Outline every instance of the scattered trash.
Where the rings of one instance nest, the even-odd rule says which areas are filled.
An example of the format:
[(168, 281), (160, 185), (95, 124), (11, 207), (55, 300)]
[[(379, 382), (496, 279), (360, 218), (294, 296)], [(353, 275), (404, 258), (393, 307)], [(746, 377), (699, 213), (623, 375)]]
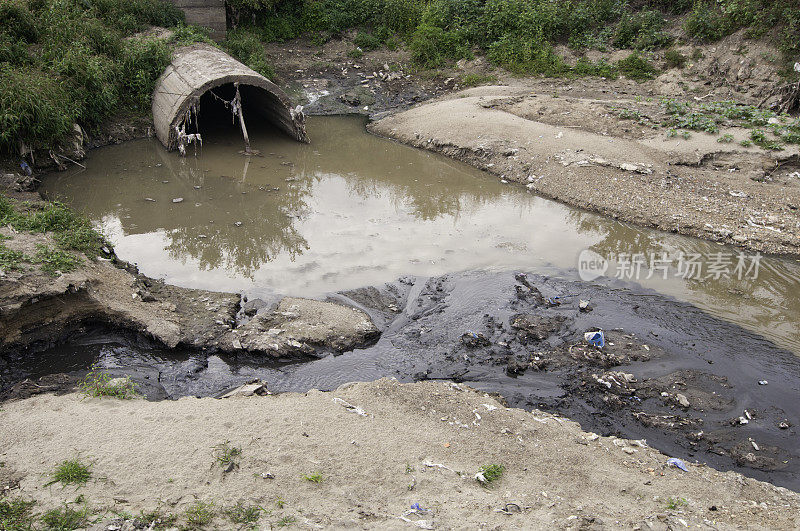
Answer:
[(361, 416), (368, 416), (366, 412), (361, 408), (347, 402), (341, 398), (335, 397), (333, 401), (340, 404), (347, 409)]
[(677, 458), (670, 458), (667, 462), (668, 466), (673, 466), (678, 468), (685, 472), (689, 472), (689, 470), (685, 463), (681, 460)]
[(756, 442), (751, 439), (750, 442), (754, 450), (759, 451), (760, 449)]
[(786, 421), (781, 421), (778, 425), (779, 428), (782, 429), (788, 429), (791, 425)]
[(584, 312), (589, 312), (593, 309), (590, 305), (589, 301), (584, 300), (580, 300), (579, 303), (579, 311)]
[(686, 396), (682, 394), (679, 393), (674, 396), (681, 407), (687, 408), (691, 405), (690, 404)]
[(420, 503), (415, 503), (411, 505), (411, 509), (415, 510), (415, 511), (423, 513), (428, 512), (428, 510), (423, 508), (418, 504)]
[(147, 201), (152, 202), (156, 202), (156, 200), (152, 198), (148, 197), (145, 197), (144, 200)]
[(522, 513), (522, 508), (518, 504), (514, 503), (508, 503), (501, 509), (495, 509), (495, 511), (503, 514), (510, 515), (516, 513)]
[(768, 381), (766, 380), (761, 380), (757, 383), (760, 385), (768, 385)]
[(427, 467), (434, 468), (439, 468), (453, 472), (457, 474), (458, 474), (456, 471), (449, 467), (445, 465), (438, 463), (434, 463), (428, 460), (427, 460), (422, 463), (422, 464)]
[(26, 176), (31, 176), (33, 172), (29, 165), (25, 161), (21, 161), (20, 163), (20, 167), (23, 172)]
[(498, 407), (491, 404), (482, 404), (487, 410), (488, 411), (492, 411), (498, 409)]
[(230, 390), (226, 390), (215, 396), (215, 398), (224, 399), (235, 397), (247, 397), (255, 395), (263, 396), (271, 394), (268, 390), (266, 384), (260, 380), (254, 380)]
[(176, 197), (178, 198), (173, 198), (172, 201), (174, 203), (179, 203), (183, 202), (184, 199), (181, 197)]
[(744, 198), (747, 197), (747, 194), (743, 192), (739, 191), (735, 191), (731, 190), (728, 194), (734, 197)]
[(467, 330), (461, 337), (461, 342), (465, 345), (472, 348), (491, 345), (489, 341), (482, 333), (477, 333), (471, 330)]
[(605, 340), (604, 333), (601, 329), (596, 331), (592, 331), (584, 333), (584, 338), (590, 345), (595, 346), (602, 349), (605, 345)]

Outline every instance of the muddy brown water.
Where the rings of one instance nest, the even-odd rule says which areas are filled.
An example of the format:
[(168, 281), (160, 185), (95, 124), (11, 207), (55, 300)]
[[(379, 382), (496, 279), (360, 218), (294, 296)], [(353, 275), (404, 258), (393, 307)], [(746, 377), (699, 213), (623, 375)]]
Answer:
[[(119, 258), (135, 263), (143, 273), (179, 286), (243, 293), (268, 300), (279, 294), (319, 297), (331, 292), (391, 282), (403, 275), (430, 276), (469, 270), (575, 270), (581, 250), (590, 249), (608, 258), (641, 253), (645, 256), (668, 254), (673, 261), (665, 280), (662, 271), (641, 270), (637, 284), (687, 302), (758, 333), (800, 355), (800, 263), (785, 258), (761, 257), (756, 280), (745, 271), (740, 281), (734, 273), (738, 250), (708, 242), (636, 227), (533, 196), (520, 185), (505, 184), (464, 164), (369, 135), (358, 117), (310, 117), (307, 125), (313, 143), (304, 145), (251, 123), (253, 144), (264, 156), (247, 158), (238, 153), (243, 145), (235, 130), (221, 129), (207, 133), (197, 156), (180, 157), (166, 152), (156, 140), (140, 140), (91, 151), (85, 171), (78, 168), (45, 177), (41, 190), (48, 198), (62, 200), (89, 215), (113, 242)], [(684, 279), (677, 258), (682, 251), (687, 257), (699, 255), (707, 269), (718, 252), (731, 259), (728, 278)], [(624, 273), (624, 280), (637, 281), (631, 269), (623, 272), (611, 265), (608, 274)], [(753, 255), (747, 254), (744, 265), (753, 266)]]
[[(279, 362), (254, 356), (166, 350), (135, 336), (89, 327), (67, 344), (33, 356), (0, 359), (0, 375), (4, 381), (62, 371), (79, 373), (95, 363), (114, 375), (131, 375), (149, 398), (207, 396), (252, 378), (262, 378), (274, 392), (331, 389), (346, 382), (392, 376), (405, 381), (435, 378), (451, 379), (504, 395), (511, 406), (544, 408), (576, 419), (587, 429), (647, 440), (672, 456), (702, 460), (800, 490), (800, 451), (796, 432), (800, 421), (800, 263), (779, 257), (761, 257), (757, 278), (684, 279), (673, 263), (665, 279), (644, 269), (638, 280), (612, 278), (613, 260), (606, 275), (588, 283), (579, 281), (578, 256), (585, 248), (607, 257), (628, 253), (711, 256), (721, 252), (737, 256), (736, 250), (716, 244), (632, 226), (533, 196), (523, 186), (509, 184), (462, 164), (369, 135), (362, 119), (347, 117), (309, 118), (310, 145), (298, 144), (252, 124), (251, 136), (262, 157), (243, 158), (240, 139), (232, 130), (207, 133), (197, 157), (167, 154), (155, 140), (143, 140), (92, 151), (83, 170), (49, 175), (40, 188), (48, 198), (62, 200), (86, 213), (107, 233), (121, 258), (136, 263), (143, 273), (181, 286), (237, 292), (271, 301), (283, 294), (337, 299), (366, 309), (383, 332), (375, 346), (302, 363)], [(612, 369), (631, 372), (643, 383), (663, 380), (690, 395), (694, 408), (684, 413), (644, 389), (614, 409), (601, 399), (603, 390), (578, 384), (604, 368), (583, 365), (511, 373), (513, 359), (526, 364), (533, 350), (556, 352), (594, 326), (609, 330), (618, 328), (668, 353), (650, 360), (626, 363)], [(565, 326), (534, 345), (522, 343), (504, 324), (518, 311), (565, 317)], [(514, 271), (527, 271), (545, 296), (564, 304), (544, 308), (519, 299)], [(639, 409), (650, 415), (692, 416), (687, 428), (668, 430), (640, 423), (631, 414)], [(770, 466), (745, 461), (751, 438), (769, 451)], [(468, 329), (487, 334), (489, 345), (475, 349), (465, 346), (460, 337)], [(716, 409), (703, 406), (703, 391), (725, 394), (725, 403)], [(756, 415), (746, 427), (730, 424), (746, 410)], [(590, 300), (595, 311), (583, 314), (577, 308), (579, 299)], [(698, 429), (708, 434), (698, 442), (691, 438)]]

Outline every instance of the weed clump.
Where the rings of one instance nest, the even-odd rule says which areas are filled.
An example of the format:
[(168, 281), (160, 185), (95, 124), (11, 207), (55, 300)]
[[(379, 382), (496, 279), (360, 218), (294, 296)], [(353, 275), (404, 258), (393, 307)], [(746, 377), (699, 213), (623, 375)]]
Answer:
[(62, 461), (51, 474), (51, 480), (47, 485), (56, 483), (60, 483), (64, 486), (71, 485), (81, 486), (88, 482), (92, 475), (89, 465), (85, 465), (76, 459)]
[(317, 484), (324, 482), (324, 477), (319, 473), (314, 473), (312, 474), (303, 476), (302, 479), (309, 482)]
[(224, 442), (213, 447), (212, 455), (219, 466), (226, 469), (233, 467), (238, 466), (238, 462), (242, 454), (242, 449), (231, 445), (229, 440)]
[(66, 504), (61, 508), (48, 511), (40, 518), (41, 522), (45, 525), (45, 529), (53, 531), (71, 531), (84, 528), (89, 524), (89, 509), (85, 506), (80, 509), (75, 509)]
[(78, 383), (78, 389), (87, 397), (97, 398), (108, 397), (120, 399), (132, 399), (140, 395), (136, 392), (136, 384), (128, 377), (113, 378), (105, 372), (100, 371), (97, 367), (93, 367), (91, 371)]
[(184, 514), (186, 521), (185, 530), (196, 530), (203, 529), (213, 520), (216, 515), (213, 502), (204, 502), (199, 500), (187, 508)]
[(255, 524), (259, 519), (264, 510), (261, 506), (255, 505), (246, 505), (242, 502), (238, 502), (237, 504), (223, 509), (222, 512), (231, 522), (238, 524)]
[(32, 509), (35, 504), (35, 501), (27, 501), (20, 499), (15, 499), (11, 500), (8, 499), (4, 500), (0, 500), (0, 529), (11, 531), (23, 531), (32, 529), (34, 519)]
[(495, 464), (481, 466), (475, 477), (483, 486), (488, 486), (502, 478), (505, 468), (503, 465)]
[(688, 59), (682, 53), (674, 49), (670, 49), (665, 52), (664, 57), (665, 62), (668, 68), (675, 68), (680, 69), (684, 67)]

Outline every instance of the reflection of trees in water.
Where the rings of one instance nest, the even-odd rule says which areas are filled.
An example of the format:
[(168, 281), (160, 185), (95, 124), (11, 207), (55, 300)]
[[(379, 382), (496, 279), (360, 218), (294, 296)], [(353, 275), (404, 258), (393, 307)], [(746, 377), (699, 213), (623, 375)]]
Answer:
[[(696, 280), (688, 279), (683, 281), (684, 288), (707, 300), (711, 304), (728, 312), (741, 311), (756, 325), (766, 327), (782, 322), (797, 322), (800, 316), (800, 266), (783, 259), (772, 257), (761, 257), (757, 280), (745, 274), (742, 279), (734, 276)], [(677, 269), (677, 258), (682, 251), (687, 256), (699, 254), (703, 265), (702, 276), (707, 275), (709, 262), (720, 252), (731, 257), (730, 271), (738, 264), (740, 250), (721, 246), (697, 239), (669, 234), (654, 230), (638, 228), (627, 224), (575, 210), (570, 210), (569, 215), (580, 232), (594, 232), (602, 238), (590, 249), (607, 258), (613, 258), (625, 252), (629, 256), (642, 252), (648, 261), (652, 252), (659, 258), (664, 252), (673, 260), (672, 267)], [(668, 278), (681, 281), (676, 269), (670, 271)], [(753, 256), (749, 252), (745, 254), (747, 267), (751, 265)], [(662, 272), (656, 271), (653, 275), (661, 278)]]
[[(229, 177), (233, 182), (220, 182), (215, 194), (224, 196), (227, 191), (232, 191), (232, 197), (225, 199), (223, 208), (218, 207), (214, 201), (209, 201), (200, 209), (188, 212), (188, 216), (172, 222), (167, 234), (171, 241), (167, 247), (172, 256), (179, 259), (190, 256), (197, 260), (203, 269), (216, 268), (226, 268), (248, 277), (262, 264), (286, 253), (292, 261), (310, 247), (294, 225), (295, 217), (307, 209), (305, 199), (310, 193), (313, 184), (312, 180), (302, 180), (283, 187), (277, 192), (265, 187), (257, 188), (246, 186), (250, 160), (242, 157), (243, 170), (235, 177)], [(198, 160), (188, 164), (178, 160), (179, 164), (172, 163), (176, 176), (197, 182)], [(201, 176), (198, 185), (203, 185)]]
[[(280, 192), (256, 191), (250, 180), (263, 181), (263, 174), (247, 174), (260, 164), (258, 158), (242, 159), (242, 170), (230, 176), (231, 182), (224, 183), (212, 194), (225, 196), (232, 190), (232, 197), (225, 200), (222, 210), (211, 200), (198, 212), (190, 212), (178, 219), (168, 220), (169, 251), (176, 259), (191, 255), (204, 268), (229, 268), (249, 277), (262, 264), (286, 253), (292, 261), (310, 247), (295, 226), (295, 220), (300, 219), (309, 211), (308, 201), (316, 184), (332, 174), (343, 178), (349, 194), (366, 199), (389, 195), (388, 201), (419, 219), (430, 220), (445, 215), (458, 216), (467, 203), (475, 208), (498, 197), (505, 190), (491, 180), (477, 179), (457, 163), (368, 135), (359, 121), (327, 119), (325, 123), (324, 134), (314, 137), (315, 143), (309, 147), (297, 143), (285, 147), (285, 161), (293, 165), (286, 167), (292, 182), (280, 183)], [(200, 159), (180, 159), (165, 153), (163, 163), (171, 168), (176, 179), (181, 179), (192, 185), (201, 185), (211, 193), (209, 181), (204, 179)], [(253, 194), (264, 194), (264, 201), (254, 199)]]

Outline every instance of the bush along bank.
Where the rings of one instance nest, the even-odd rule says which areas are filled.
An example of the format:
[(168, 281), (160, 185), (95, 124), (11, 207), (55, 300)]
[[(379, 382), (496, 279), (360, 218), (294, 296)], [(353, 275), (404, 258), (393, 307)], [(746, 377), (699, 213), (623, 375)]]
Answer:
[[(34, 151), (52, 149), (73, 135), (77, 124), (90, 134), (97, 131), (102, 123), (111, 118), (144, 116), (149, 113), (153, 88), (156, 80), (170, 62), (173, 47), (194, 42), (210, 42), (203, 29), (184, 25), (183, 13), (165, 0), (4, 0), (0, 5), (0, 156), (21, 155), (31, 161)], [(227, 51), (267, 77), (275, 75), (265, 60), (261, 43), (249, 33), (234, 31), (223, 45)], [(144, 31), (154, 26), (171, 28), (171, 37), (150, 36)]]
[[(786, 63), (800, 51), (800, 13), (794, 0), (658, 0), (647, 2), (635, 0), (230, 0), (228, 6), (234, 25), (248, 28), (265, 41), (288, 40), (306, 34), (320, 44), (350, 28), (360, 29), (354, 42), (361, 52), (383, 47), (396, 48), (402, 41), (407, 44), (417, 65), (424, 68), (436, 68), (448, 62), (471, 57), (478, 50), (494, 63), (518, 74), (542, 74), (554, 76), (573, 76), (592, 75), (607, 77), (623, 76), (647, 80), (658, 72), (645, 58), (646, 52), (669, 47), (674, 41), (675, 25), (682, 26), (686, 37), (701, 42), (714, 41), (742, 28), (748, 28), (748, 36), (772, 35), (785, 57)], [(566, 45), (573, 49), (631, 49), (639, 52), (624, 62), (612, 63), (582, 61), (571, 67), (553, 50), (555, 45)], [(784, 72), (789, 76), (795, 75), (789, 66)]]

